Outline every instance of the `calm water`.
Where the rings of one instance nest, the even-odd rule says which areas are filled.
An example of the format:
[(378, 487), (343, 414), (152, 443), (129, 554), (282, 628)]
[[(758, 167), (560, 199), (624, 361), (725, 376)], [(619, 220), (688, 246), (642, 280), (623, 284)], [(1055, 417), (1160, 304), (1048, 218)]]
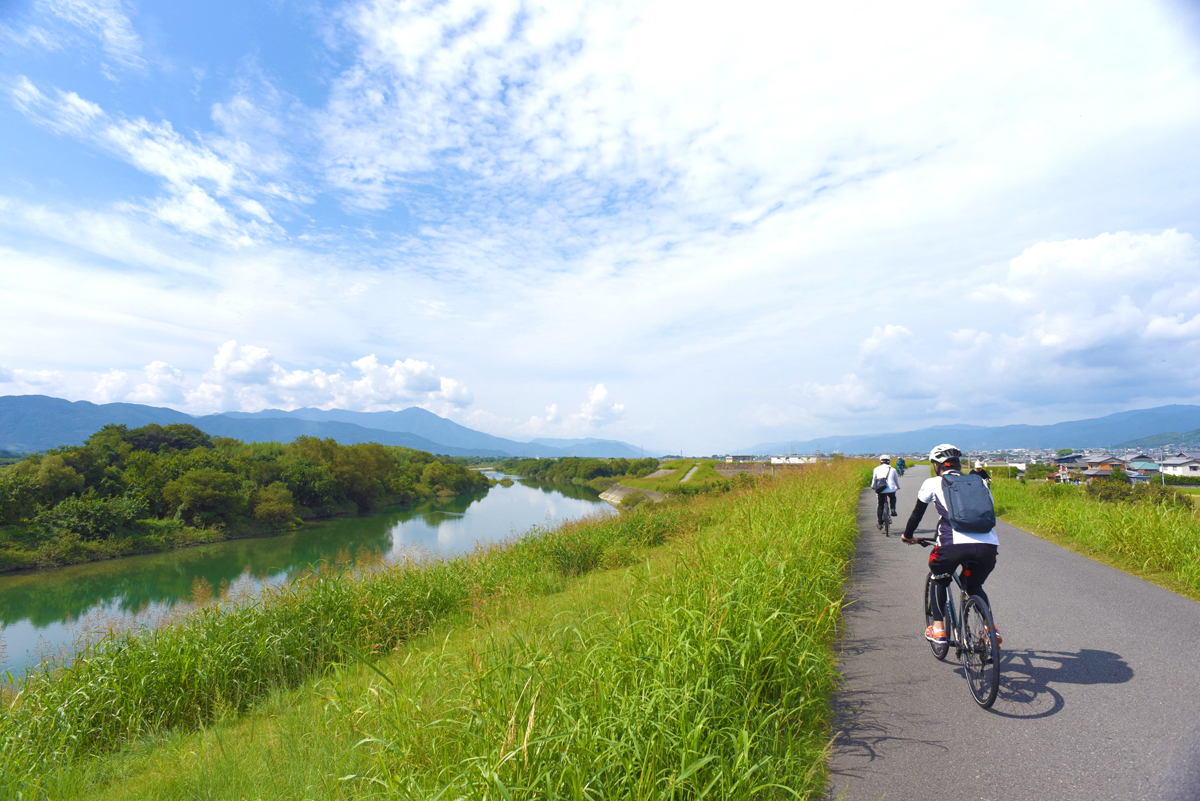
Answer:
[(194, 584), (199, 579), (213, 587), (229, 586), (233, 592), (255, 592), (265, 585), (286, 583), (311, 564), (368, 551), (393, 559), (419, 554), (458, 555), (484, 544), (515, 537), (535, 526), (615, 511), (593, 492), (582, 488), (516, 483), (510, 487), (495, 486), (486, 493), (452, 498), (411, 508), (389, 510), (364, 517), (340, 519), (278, 537), (238, 540), (162, 553), (36, 572), (0, 576), (0, 674), (8, 670), (15, 674), (49, 656), (67, 657), (80, 637), (115, 623), (125, 626), (152, 625), (192, 598)]

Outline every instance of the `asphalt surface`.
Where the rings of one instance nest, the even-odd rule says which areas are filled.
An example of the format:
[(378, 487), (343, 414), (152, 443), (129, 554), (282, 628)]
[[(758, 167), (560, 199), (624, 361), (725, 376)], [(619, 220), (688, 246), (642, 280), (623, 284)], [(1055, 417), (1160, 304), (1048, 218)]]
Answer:
[[(1003, 800), (1150, 799), (1200, 801), (1200, 604), (1001, 523), (999, 563), (986, 584), (1003, 641), (1000, 693), (991, 711), (977, 707), (952, 653), (945, 662), (936, 662), (923, 636), (922, 592), (929, 550), (884, 537), (875, 527), (875, 494), (867, 489), (859, 508), (860, 538), (854, 572), (847, 585), (849, 601), (841, 665), (845, 686), (834, 702), (837, 715), (827, 798), (847, 801), (938, 798)], [(918, 467), (901, 479), (896, 527), (902, 533), (928, 468)], [(930, 537), (937, 516), (930, 507), (917, 534)]]

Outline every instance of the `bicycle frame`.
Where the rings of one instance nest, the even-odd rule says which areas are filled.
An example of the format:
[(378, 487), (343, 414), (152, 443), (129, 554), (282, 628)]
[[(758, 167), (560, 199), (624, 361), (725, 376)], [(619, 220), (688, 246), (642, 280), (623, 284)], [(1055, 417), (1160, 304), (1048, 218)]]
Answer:
[[(975, 701), (983, 708), (990, 708), (997, 695), (999, 687), (999, 649), (994, 623), (989, 606), (980, 596), (969, 596), (962, 579), (962, 566), (947, 574), (927, 573), (925, 606), (926, 622), (936, 622), (934, 607), (935, 583), (948, 577), (954, 581), (956, 593), (948, 592), (942, 611), (946, 640), (945, 646), (930, 641), (930, 646), (936, 658), (943, 661), (953, 645), (956, 660), (960, 661)], [(935, 542), (931, 539), (917, 539), (924, 548)]]
[[(955, 657), (960, 659), (963, 646), (962, 618), (960, 611), (965, 604), (968, 597), (960, 577), (961, 567), (949, 574), (957, 588), (957, 603), (955, 597), (955, 593), (947, 592), (946, 604), (944, 610), (945, 616), (943, 620), (949, 645), (955, 647)], [(947, 574), (930, 575), (935, 580), (943, 577)]]

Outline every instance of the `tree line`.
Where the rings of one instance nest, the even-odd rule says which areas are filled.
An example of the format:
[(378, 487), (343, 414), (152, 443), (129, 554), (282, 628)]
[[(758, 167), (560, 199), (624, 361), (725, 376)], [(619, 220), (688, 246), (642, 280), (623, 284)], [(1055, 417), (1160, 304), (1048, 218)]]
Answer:
[(387, 505), (487, 490), (488, 478), (463, 466), (422, 451), (373, 443), (340, 445), (334, 440), (303, 436), (290, 443), (246, 443), (230, 438), (210, 436), (191, 424), (149, 425), (133, 429), (111, 423), (92, 435), (83, 445), (58, 448), (0, 469), (0, 525), (18, 526), (35, 539), (68, 535), (87, 540), (104, 540), (134, 529), (140, 521), (171, 520), (188, 527), (240, 527), (281, 529), (294, 528), (301, 520), (368, 511)]
[(571, 483), (577, 480), (585, 482), (598, 478), (625, 476), (640, 478), (659, 469), (659, 460), (651, 457), (633, 460), (622, 458), (605, 459), (578, 457), (565, 457), (557, 459), (537, 459), (513, 458), (501, 461), (498, 465), (503, 471), (524, 477), (547, 482)]

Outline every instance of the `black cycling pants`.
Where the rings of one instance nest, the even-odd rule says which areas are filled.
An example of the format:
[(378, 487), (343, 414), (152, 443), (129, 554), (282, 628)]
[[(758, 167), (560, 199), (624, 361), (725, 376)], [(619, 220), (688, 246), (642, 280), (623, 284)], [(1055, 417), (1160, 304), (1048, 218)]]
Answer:
[(932, 575), (944, 575), (945, 578), (935, 579), (935, 619), (944, 619), (944, 610), (947, 600), (948, 588), (952, 580), (950, 576), (960, 565), (964, 568), (962, 583), (968, 595), (978, 595), (991, 607), (987, 594), (983, 589), (983, 584), (995, 567), (998, 550), (997, 545), (985, 544), (966, 544), (937, 545), (929, 559), (929, 567)]
[(891, 512), (894, 519), (897, 513), (896, 492), (877, 492), (878, 499), (877, 506), (877, 521), (882, 526), (885, 505), (890, 501)]

